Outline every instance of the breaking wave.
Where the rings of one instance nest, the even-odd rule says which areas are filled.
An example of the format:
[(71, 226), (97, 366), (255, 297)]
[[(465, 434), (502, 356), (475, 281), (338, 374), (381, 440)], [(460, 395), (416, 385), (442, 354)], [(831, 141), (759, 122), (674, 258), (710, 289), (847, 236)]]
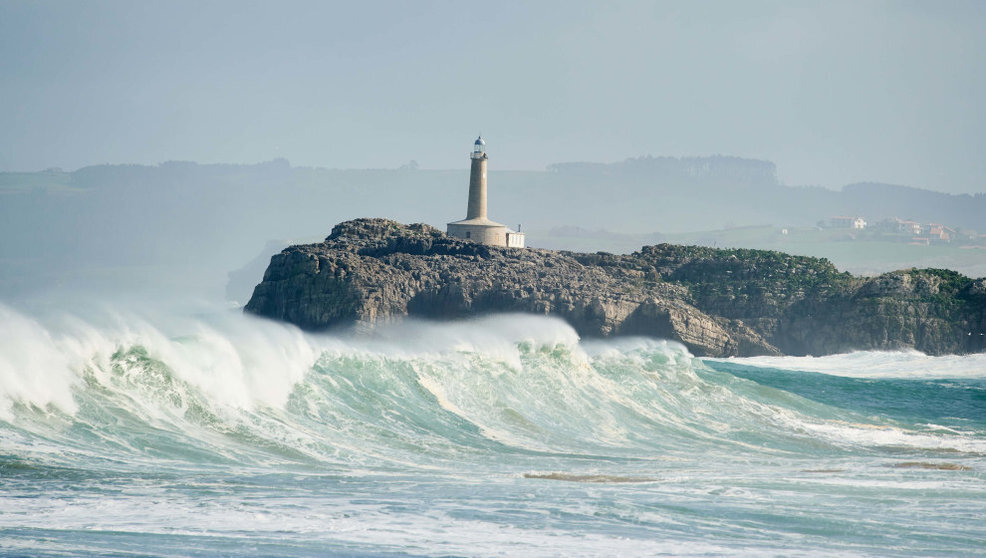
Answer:
[[(225, 311), (200, 319), (153, 320), (110, 314), (97, 320), (63, 317), (45, 324), (0, 306), (0, 412), (5, 450), (23, 457), (67, 464), (82, 458), (115, 467), (188, 463), (305, 466), (385, 470), (397, 468), (460, 469), (463, 463), (488, 464), (510, 456), (519, 473), (555, 478), (594, 479), (593, 473), (543, 471), (543, 458), (615, 458), (665, 462), (744, 451), (779, 456), (810, 453), (833, 457), (858, 448), (888, 448), (986, 454), (984, 438), (966, 428), (916, 426), (780, 390), (708, 366), (677, 343), (641, 338), (581, 341), (571, 328), (557, 319), (527, 316), (501, 316), (449, 324), (410, 321), (379, 329), (367, 336), (308, 334), (293, 327)], [(855, 354), (821, 359), (743, 359), (743, 363), (798, 368), (805, 361), (831, 371), (871, 356)], [(928, 359), (904, 352), (888, 360), (918, 369)], [(615, 478), (652, 478), (633, 474)]]

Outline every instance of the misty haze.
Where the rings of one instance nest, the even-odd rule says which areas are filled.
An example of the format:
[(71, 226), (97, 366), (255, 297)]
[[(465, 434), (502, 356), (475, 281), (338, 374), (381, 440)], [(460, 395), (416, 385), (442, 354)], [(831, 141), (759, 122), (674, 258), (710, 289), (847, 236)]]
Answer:
[(0, 1), (0, 554), (40, 556), (605, 556), (970, 555), (982, 553), (986, 504), (986, 161), (981, 147), (986, 121), (986, 4), (977, 1), (691, 2), (250, 2)]
[[(291, 241), (316, 241), (327, 235), (332, 225), (348, 219), (371, 216), (442, 226), (462, 211), (469, 171), (465, 168), (447, 170), (337, 170), (291, 166), (287, 160), (279, 159), (253, 165), (206, 165), (169, 161), (155, 166), (97, 165), (70, 172), (0, 173), (0, 195), (4, 196), (0, 234), (4, 254), (0, 287), (7, 296), (24, 295), (70, 279), (75, 287), (118, 289), (127, 284), (218, 292), (231, 272), (245, 284), (231, 285), (230, 298), (244, 303), (270, 257)], [(839, 190), (780, 185), (773, 162), (714, 156), (685, 158), (643, 157), (610, 164), (558, 163), (543, 171), (490, 171), (490, 202), (500, 219), (526, 229), (531, 247), (586, 251), (632, 252), (643, 245), (670, 242), (725, 247), (765, 248), (829, 258), (839, 267), (856, 273), (873, 274), (908, 267), (946, 267), (976, 277), (986, 275), (986, 225), (986, 194), (948, 194), (888, 184), (851, 184)], [(862, 217), (864, 229), (837, 221), (840, 216)], [(235, 272), (258, 257), (261, 263), (241, 279)], [(934, 226), (947, 227), (946, 237), (931, 238)]]

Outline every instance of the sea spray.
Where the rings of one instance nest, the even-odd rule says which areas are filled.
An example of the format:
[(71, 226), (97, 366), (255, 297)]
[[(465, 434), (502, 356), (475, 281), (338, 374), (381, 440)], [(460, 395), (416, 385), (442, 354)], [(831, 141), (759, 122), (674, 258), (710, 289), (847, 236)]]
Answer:
[(71, 315), (60, 317), (47, 327), (0, 304), (0, 325), (3, 329), (3, 350), (0, 354), (0, 372), (4, 379), (1, 395), (8, 409), (14, 401), (41, 407), (53, 405), (69, 413), (74, 411), (69, 389), (86, 373), (99, 374), (110, 370), (112, 357), (138, 348), (149, 357), (161, 362), (178, 378), (200, 389), (212, 400), (228, 406), (247, 408), (256, 405), (283, 406), (294, 385), (311, 367), (322, 348), (295, 328), (239, 315), (219, 314), (211, 316), (213, 323), (184, 318), (169, 318), (169, 328), (180, 333), (168, 333), (141, 317), (116, 314), (101, 315), (93, 323)]
[(11, 421), (14, 417), (12, 408), (15, 403), (23, 403), (43, 407), (55, 407), (69, 413), (75, 412), (76, 405), (72, 395), (72, 386), (78, 379), (78, 370), (82, 362), (73, 362), (71, 349), (67, 350), (39, 323), (0, 304), (0, 419)]
[[(467, 554), (491, 555), (802, 554), (971, 554), (982, 548), (986, 431), (971, 406), (929, 423), (919, 405), (945, 382), (961, 387), (974, 403), (986, 387), (974, 376), (901, 386), (878, 370), (867, 382), (911, 402), (911, 407), (822, 396), (857, 379), (826, 375), (815, 391), (792, 388), (814, 377), (758, 361), (697, 359), (678, 343), (645, 338), (582, 340), (562, 321), (534, 316), (501, 316), (450, 323), (407, 321), (360, 335), (304, 333), (293, 327), (218, 310), (193, 316), (118, 312), (36, 318), (3, 307), (2, 395), (6, 412), (0, 419), (0, 550), (20, 555), (111, 554), (122, 548), (181, 548), (183, 555)], [(910, 353), (845, 357), (878, 368), (882, 359), (918, 360)], [(792, 385), (770, 379), (787, 373)]]
[[(46, 359), (35, 363), (17, 347), (7, 351), (36, 372), (21, 374), (8, 364), (7, 375), (48, 378), (30, 390), (15, 382), (4, 393), (10, 410), (14, 403), (76, 415), (82, 403), (90, 413), (78, 418), (99, 432), (98, 415), (111, 407), (134, 423), (182, 434), (199, 430), (218, 448), (213, 435), (229, 436), (237, 448), (264, 439), (269, 446), (303, 444), (297, 451), (314, 459), (338, 460), (344, 447), (351, 447), (344, 460), (385, 462), (390, 443), (402, 448), (429, 449), (440, 455), (457, 455), (462, 448), (491, 450), (487, 442), (521, 451), (578, 455), (693, 452), (700, 441), (713, 451), (754, 443), (764, 451), (787, 451), (828, 441), (833, 449), (849, 444), (886, 445), (977, 452), (986, 449), (980, 441), (905, 431), (893, 424), (781, 392), (766, 392), (762, 386), (729, 376), (718, 377), (678, 344), (643, 338), (580, 342), (572, 329), (558, 320), (524, 316), (501, 316), (455, 324), (408, 321), (361, 337), (305, 334), (290, 326), (230, 314), (186, 322), (184, 335), (169, 335), (142, 319), (115, 317), (102, 329), (75, 318), (63, 320), (55, 332), (7, 309), (26, 351), (42, 351)], [(401, 455), (395, 459), (403, 463), (414, 456)], [(469, 439), (472, 431), (487, 440)]]

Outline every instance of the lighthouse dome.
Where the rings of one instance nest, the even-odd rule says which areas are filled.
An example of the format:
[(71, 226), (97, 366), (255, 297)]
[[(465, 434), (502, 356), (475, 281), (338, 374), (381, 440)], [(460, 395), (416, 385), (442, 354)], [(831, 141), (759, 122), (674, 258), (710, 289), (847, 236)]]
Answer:
[(482, 158), (481, 156), (485, 154), (485, 142), (480, 135), (476, 140), (474, 144), (474, 148), (472, 154), (472, 158)]
[(479, 152), (485, 151), (485, 147), (486, 143), (485, 140), (483, 140), (481, 136), (476, 139), (476, 140), (474, 144), (474, 151)]

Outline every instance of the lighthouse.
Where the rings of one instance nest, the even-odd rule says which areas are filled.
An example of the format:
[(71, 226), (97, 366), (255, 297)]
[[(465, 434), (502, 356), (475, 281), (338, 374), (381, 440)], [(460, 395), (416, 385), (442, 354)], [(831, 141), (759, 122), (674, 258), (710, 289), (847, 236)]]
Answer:
[(488, 157), (485, 151), (485, 142), (480, 135), (475, 142), (473, 151), (471, 155), (471, 165), (468, 204), (466, 220), (487, 219), (487, 167)]
[(486, 144), (481, 136), (476, 139), (470, 156), (471, 166), (466, 219), (448, 223), (447, 233), (452, 236), (487, 245), (520, 248), (525, 247), (525, 234), (514, 231), (502, 224), (489, 220), (487, 212), (487, 161)]

